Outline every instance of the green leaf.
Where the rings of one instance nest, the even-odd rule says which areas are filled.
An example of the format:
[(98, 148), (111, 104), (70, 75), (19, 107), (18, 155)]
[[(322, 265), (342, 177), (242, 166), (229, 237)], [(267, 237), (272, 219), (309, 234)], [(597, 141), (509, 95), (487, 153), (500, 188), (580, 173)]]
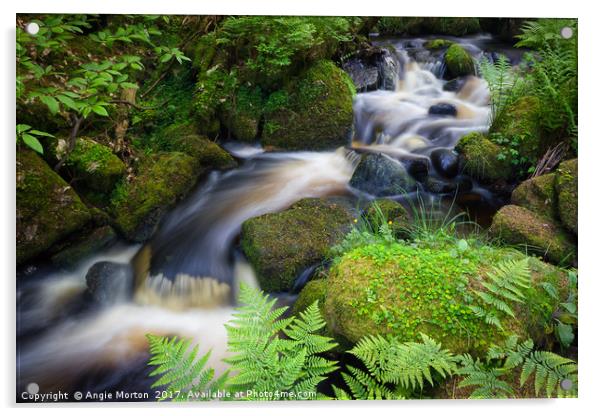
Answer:
[(108, 113), (106, 109), (101, 105), (95, 105), (91, 108), (93, 112), (99, 115), (108, 117)]
[(24, 124), (19, 124), (16, 126), (16, 130), (18, 134), (20, 134), (32, 128), (31, 127), (31, 126)]
[(25, 144), (32, 149), (37, 152), (41, 154), (43, 154), (43, 148), (41, 144), (36, 137), (33, 136), (26, 133), (22, 135), (22, 138)]
[(59, 112), (59, 104), (57, 100), (53, 97), (47, 95), (43, 95), (39, 97), (42, 102), (49, 108), (50, 112), (54, 115)]
[(565, 324), (561, 322), (557, 322), (556, 328), (556, 332), (558, 339), (562, 345), (565, 348), (570, 346), (574, 340), (574, 335), (573, 330), (571, 325)]
[(30, 130), (29, 133), (36, 136), (54, 137), (56, 137), (55, 136), (49, 133), (41, 131), (35, 130)]
[(59, 101), (69, 108), (76, 111), (79, 111), (79, 105), (71, 98), (65, 95), (58, 95), (57, 98)]
[(172, 58), (172, 55), (170, 54), (165, 54), (161, 57), (160, 62), (163, 63), (164, 63), (168, 61)]

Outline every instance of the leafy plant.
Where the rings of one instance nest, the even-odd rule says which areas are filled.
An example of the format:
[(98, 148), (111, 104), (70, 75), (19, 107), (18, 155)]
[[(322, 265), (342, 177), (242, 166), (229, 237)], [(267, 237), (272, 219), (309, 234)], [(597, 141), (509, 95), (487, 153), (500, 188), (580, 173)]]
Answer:
[(32, 129), (31, 126), (24, 124), (17, 124), (16, 131), (17, 143), (23, 143), (38, 153), (43, 154), (43, 148), (42, 144), (38, 140), (39, 137), (55, 137), (48, 133)]
[(190, 351), (191, 340), (155, 336), (151, 334), (147, 334), (151, 356), (147, 365), (158, 366), (148, 376), (162, 376), (152, 384), (151, 388), (160, 387), (164, 388), (159, 400), (171, 399), (175, 401), (200, 400), (209, 400), (213, 392), (223, 389), (229, 372), (226, 372), (218, 378), (214, 380), (214, 370), (205, 368), (211, 352), (209, 352), (198, 358), (198, 344)]

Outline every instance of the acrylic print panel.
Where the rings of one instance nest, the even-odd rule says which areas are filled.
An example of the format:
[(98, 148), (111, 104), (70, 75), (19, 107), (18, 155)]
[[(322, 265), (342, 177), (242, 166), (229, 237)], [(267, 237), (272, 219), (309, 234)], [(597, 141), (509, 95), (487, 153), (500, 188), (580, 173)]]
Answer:
[(577, 20), (571, 19), (376, 17), (65, 15), (16, 15), (17, 178), (17, 402), (262, 400), (577, 397)]

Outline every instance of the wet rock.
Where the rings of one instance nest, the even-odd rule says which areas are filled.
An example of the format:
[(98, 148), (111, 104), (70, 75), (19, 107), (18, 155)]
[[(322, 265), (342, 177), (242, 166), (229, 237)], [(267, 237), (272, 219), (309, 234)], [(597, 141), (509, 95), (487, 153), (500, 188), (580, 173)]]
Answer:
[(554, 222), (539, 215), (525, 208), (514, 205), (506, 205), (496, 213), (489, 231), (492, 237), (500, 239), (508, 244), (524, 246), (527, 251), (537, 255), (541, 255), (553, 263), (569, 265), (576, 261), (576, 247), (574, 242), (566, 232)]
[(415, 182), (409, 175), (403, 165), (399, 162), (383, 154), (364, 154), (350, 181), (350, 185), (355, 188), (375, 196), (388, 196), (399, 195), (414, 191), (417, 188)]
[(457, 154), (451, 150), (443, 148), (432, 150), (431, 156), (431, 160), (435, 169), (436, 169), (438, 173), (445, 177), (449, 178), (453, 178), (458, 174), (459, 168), (459, 158)]
[(556, 178), (555, 187), (558, 197), (558, 213), (563, 225), (575, 234), (578, 234), (578, 159), (573, 159), (560, 164), (556, 172)]
[(524, 181), (512, 191), (511, 203), (528, 209), (550, 220), (555, 220), (556, 216), (556, 211), (557, 201), (556, 192), (554, 188), (555, 178), (555, 174), (546, 174)]
[(428, 114), (432, 115), (445, 116), (450, 116), (455, 117), (457, 114), (457, 110), (455, 106), (451, 104), (447, 103), (441, 103), (431, 106), (428, 111)]
[(447, 79), (450, 79), (462, 76), (471, 75), (476, 75), (475, 67), (472, 56), (461, 46), (456, 43), (448, 48), (445, 54), (446, 74)]
[(498, 182), (504, 182), (510, 180), (513, 176), (514, 170), (511, 164), (505, 160), (500, 160), (498, 157), (502, 150), (500, 146), (490, 141), (484, 134), (474, 132), (462, 137), (457, 144), (455, 150), (460, 154), (461, 164), (463, 172), (475, 179), (486, 184), (492, 184)]
[(66, 247), (51, 257), (52, 262), (58, 266), (71, 268), (86, 257), (107, 247), (116, 240), (116, 234), (110, 225), (106, 225), (79, 236)]
[(454, 78), (454, 79), (447, 81), (443, 86), (443, 90), (445, 91), (456, 92), (460, 91), (464, 84), (465, 84), (466, 80), (465, 78)]
[(408, 173), (409, 173), (415, 178), (420, 181), (424, 180), (428, 176), (429, 172), (429, 164), (427, 159), (413, 159), (406, 163)]
[(322, 261), (332, 245), (337, 244), (350, 228), (353, 218), (347, 207), (336, 201), (316, 199), (304, 199), (282, 212), (263, 215), (243, 222), (241, 237), (241, 244), (243, 251), (256, 272), (261, 288), (268, 292), (280, 292), (290, 290), (299, 274), (308, 267)]
[(94, 264), (88, 271), (85, 278), (88, 292), (94, 301), (103, 305), (108, 305), (117, 303), (128, 299), (132, 295), (133, 287), (132, 271), (130, 264), (123, 264), (106, 261), (102, 261)]
[(17, 152), (16, 173), (16, 250), (17, 264), (19, 265), (46, 251), (54, 244), (82, 228), (91, 218), (91, 214), (74, 190), (34, 152), (28, 149), (19, 148)]
[(458, 188), (458, 185), (455, 183), (450, 181), (446, 181), (438, 179), (432, 177), (428, 177), (424, 184), (425, 188), (430, 192), (442, 194), (455, 192)]
[(307, 150), (330, 149), (347, 144), (353, 119), (352, 101), (355, 88), (352, 81), (346, 73), (330, 61), (324, 60), (314, 64), (299, 77), (291, 80), (285, 85), (282, 95), (288, 97), (287, 104), (265, 115), (265, 119), (262, 131), (261, 144), (289, 150)]
[(352, 59), (343, 64), (343, 69), (351, 78), (355, 86), (357, 91), (372, 91), (378, 89), (379, 75), (379, 71), (377, 66), (368, 65), (360, 60), (358, 59)]

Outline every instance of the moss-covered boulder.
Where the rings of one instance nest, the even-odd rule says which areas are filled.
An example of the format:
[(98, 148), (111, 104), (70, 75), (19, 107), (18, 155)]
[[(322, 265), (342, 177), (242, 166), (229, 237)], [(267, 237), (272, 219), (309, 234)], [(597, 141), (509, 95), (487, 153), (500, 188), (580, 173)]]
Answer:
[[(416, 340), (420, 333), (430, 335), (442, 343), (444, 347), (458, 353), (467, 352), (482, 356), (492, 342), (500, 342), (513, 333), (522, 336), (543, 333), (543, 327), (553, 321), (552, 315), (559, 301), (551, 297), (539, 283), (547, 282), (556, 288), (562, 299), (567, 293), (567, 276), (562, 270), (532, 258), (528, 258), (532, 284), (523, 290), (524, 302), (507, 302), (515, 318), (486, 303), (477, 292), (489, 293), (484, 283), (490, 283), (487, 273), (502, 261), (525, 259), (524, 255), (514, 249), (501, 249), (477, 245), (473, 241), (461, 247), (457, 241), (442, 244), (430, 245), (426, 243), (408, 244), (374, 244), (353, 249), (336, 261), (327, 278), (325, 312), (328, 325), (337, 338), (354, 343), (366, 335), (393, 335), (404, 341)], [(477, 307), (499, 320), (499, 326), (479, 314)]]
[(514, 172), (512, 167), (506, 160), (500, 160), (499, 156), (502, 151), (501, 147), (491, 141), (484, 135), (480, 133), (475, 132), (462, 137), (457, 144), (455, 149), (461, 156), (461, 165), (465, 173), (478, 180), (484, 183), (493, 183), (501, 180), (506, 181), (511, 179)]
[(18, 149), (17, 158), (16, 187), (16, 242), (17, 264), (21, 264), (44, 252), (57, 242), (78, 230), (90, 220), (91, 216), (89, 211), (72, 188), (56, 173), (33, 151), (25, 149)]
[(543, 139), (539, 116), (539, 99), (532, 96), (526, 96), (520, 98), (514, 103), (505, 108), (499, 117), (496, 117), (491, 127), (489, 132), (492, 139), (500, 143), (505, 143), (512, 144), (512, 147), (519, 152), (520, 156), (529, 160), (534, 163), (551, 146), (557, 144)]
[(514, 205), (506, 205), (495, 214), (489, 232), (494, 238), (498, 238), (508, 244), (524, 246), (530, 252), (544, 257), (552, 262), (562, 264), (572, 264), (576, 259), (576, 246), (570, 235), (554, 221), (543, 217), (525, 208)]
[(556, 206), (557, 206), (555, 186), (556, 174), (545, 174), (525, 181), (515, 188), (511, 197), (511, 203), (528, 209), (547, 219), (554, 220), (556, 217)]
[[(312, 280), (305, 285), (292, 307), (292, 313), (297, 316), (316, 301), (318, 301), (318, 305), (323, 319), (326, 320), (326, 316), (324, 311), (325, 305), (327, 286), (327, 279), (322, 278), (320, 279)], [(322, 329), (317, 332), (320, 335), (332, 337), (334, 336), (326, 324)]]
[(439, 39), (432, 39), (425, 42), (424, 45), (425, 48), (430, 50), (434, 50), (447, 48), (454, 44), (454, 42), (450, 40), (446, 39), (442, 39), (438, 38)]
[(93, 191), (97, 191), (103, 193), (110, 193), (118, 180), (122, 177), (125, 172), (126, 168), (125, 164), (114, 154), (110, 148), (91, 139), (85, 137), (81, 137), (77, 139), (75, 147), (66, 160), (65, 165), (75, 177), (78, 183)]
[(448, 79), (469, 75), (473, 75), (476, 73), (475, 69), (475, 65), (472, 57), (463, 47), (458, 44), (452, 44), (447, 50), (445, 54), (446, 75)]
[(241, 87), (236, 91), (234, 102), (222, 111), (222, 121), (232, 136), (236, 139), (247, 142), (253, 142), (257, 139), (260, 120), (263, 108), (262, 96), (260, 88), (255, 88)]
[(263, 215), (243, 222), (241, 241), (243, 250), (256, 272), (261, 288), (269, 292), (287, 291), (291, 288), (297, 276), (306, 268), (323, 260), (331, 246), (337, 243), (344, 235), (352, 222), (352, 217), (345, 206), (336, 201), (316, 199), (304, 199), (282, 212)]
[(345, 72), (338, 68), (332, 61), (323, 60), (314, 64), (299, 77), (288, 82), (283, 90), (273, 94), (277, 94), (278, 100), (273, 99), (268, 101), (275, 102), (273, 110), (268, 106), (263, 125), (261, 140), (262, 145), (292, 150), (313, 150), (335, 148), (348, 143), (348, 135), (353, 121), (352, 99), (355, 89), (353, 82)]
[(124, 236), (133, 241), (144, 241), (150, 238), (163, 215), (194, 186), (199, 176), (204, 170), (198, 159), (192, 156), (179, 152), (170, 152), (161, 154), (143, 164), (137, 176), (129, 182), (121, 182), (114, 191), (111, 203), (111, 210), (114, 216), (118, 228)]
[(558, 195), (558, 214), (564, 226), (571, 231), (576, 234), (578, 233), (578, 158), (563, 162), (559, 166), (556, 173), (555, 189)]

